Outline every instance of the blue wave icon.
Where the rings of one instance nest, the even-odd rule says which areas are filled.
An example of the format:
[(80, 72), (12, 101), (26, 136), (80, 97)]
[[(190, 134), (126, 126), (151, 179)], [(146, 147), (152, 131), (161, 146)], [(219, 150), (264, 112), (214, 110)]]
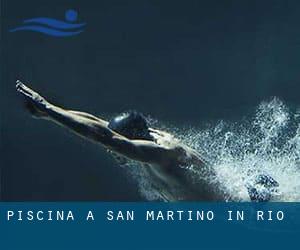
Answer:
[(23, 25), (9, 30), (10, 32), (25, 31), (31, 31), (38, 32), (52, 36), (58, 37), (62, 37), (73, 36), (78, 34), (84, 31), (83, 28), (85, 25), (85, 23), (73, 23), (77, 20), (78, 14), (75, 10), (70, 9), (65, 12), (65, 21), (63, 21), (51, 18), (41, 17), (29, 19), (23, 21)]

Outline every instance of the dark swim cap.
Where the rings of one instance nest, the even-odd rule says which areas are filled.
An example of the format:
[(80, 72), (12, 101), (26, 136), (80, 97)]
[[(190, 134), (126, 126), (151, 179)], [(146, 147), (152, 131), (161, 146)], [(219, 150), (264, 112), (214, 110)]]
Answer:
[(153, 139), (149, 132), (148, 128), (149, 128), (147, 119), (146, 119), (144, 115), (138, 112), (134, 111), (130, 111), (128, 112), (124, 112), (110, 120), (108, 127), (112, 130), (130, 139), (134, 139), (153, 140)]

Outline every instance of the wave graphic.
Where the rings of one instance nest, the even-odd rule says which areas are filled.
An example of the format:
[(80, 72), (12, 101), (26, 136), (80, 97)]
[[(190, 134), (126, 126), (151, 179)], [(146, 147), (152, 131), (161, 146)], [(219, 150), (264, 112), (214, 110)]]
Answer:
[(11, 29), (10, 32), (25, 31), (32, 31), (41, 33), (52, 36), (58, 37), (62, 37), (73, 36), (78, 34), (84, 31), (82, 28), (87, 24), (83, 23), (70, 23), (77, 20), (77, 12), (73, 10), (67, 10), (65, 14), (65, 17), (66, 21), (63, 21), (51, 18), (41, 17), (24, 20), (23, 23), (25, 25)]
[(73, 29), (82, 27), (86, 24), (84, 23), (74, 24), (65, 22), (63, 21), (58, 20), (49, 18), (39, 17), (41, 18), (36, 18), (25, 20), (24, 19), (23, 23), (35, 23), (40, 24), (47, 25), (52, 28), (63, 29)]
[[(195, 149), (213, 166), (217, 174), (217, 183), (220, 183), (219, 189), (229, 200), (240, 201), (249, 201), (249, 196), (246, 188), (246, 184), (252, 181), (258, 174), (263, 173), (268, 174), (274, 178), (279, 184), (279, 192), (273, 200), (276, 201), (300, 201), (300, 108), (289, 107), (277, 97), (260, 103), (253, 114), (236, 122), (224, 121), (219, 121), (212, 124), (206, 124), (204, 129), (190, 129), (188, 130), (176, 128), (166, 129), (174, 134), (186, 144)], [(151, 184), (151, 177), (144, 171), (146, 169), (136, 164), (129, 164), (131, 176), (137, 181), (141, 194), (147, 199), (152, 200), (163, 199), (163, 195), (160, 190)], [(200, 182), (204, 179), (209, 182), (216, 183), (216, 180), (209, 176), (203, 176), (200, 170), (192, 166), (188, 169), (192, 181)]]
[(33, 26), (25, 26), (16, 28), (10, 31), (12, 32), (25, 30), (38, 32), (46, 34), (51, 36), (62, 37), (71, 36), (76, 35), (84, 31), (82, 30), (69, 32), (56, 30), (41, 26), (37, 26), (31, 25)]

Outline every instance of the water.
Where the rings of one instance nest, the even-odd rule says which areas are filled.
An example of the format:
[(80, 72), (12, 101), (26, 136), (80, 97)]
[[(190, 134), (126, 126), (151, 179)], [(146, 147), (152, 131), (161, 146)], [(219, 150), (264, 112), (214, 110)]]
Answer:
[[(203, 178), (210, 182), (214, 181), (219, 183), (219, 191), (224, 193), (228, 199), (239, 201), (249, 201), (249, 197), (245, 185), (254, 180), (252, 179), (260, 173), (267, 173), (280, 183), (279, 193), (273, 197), (273, 201), (300, 201), (300, 166), (299, 162), (300, 158), (300, 110), (292, 111), (282, 101), (277, 98), (272, 99), (261, 103), (253, 114), (236, 122), (219, 121), (219, 122), (208, 124), (205, 129), (168, 129), (186, 144), (200, 152), (206, 161), (213, 166), (216, 172), (216, 177), (203, 176), (197, 167), (191, 166), (189, 168), (193, 181)], [(146, 199), (151, 200), (164, 199), (161, 189), (153, 184), (147, 170), (136, 163), (129, 163), (130, 174), (137, 182), (141, 193)]]

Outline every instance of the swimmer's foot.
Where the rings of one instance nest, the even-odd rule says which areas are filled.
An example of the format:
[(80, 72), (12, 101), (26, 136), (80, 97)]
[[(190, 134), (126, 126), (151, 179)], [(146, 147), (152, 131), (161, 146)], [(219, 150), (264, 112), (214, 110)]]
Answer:
[(34, 91), (21, 82), (22, 81), (17, 80), (16, 83), (16, 89), (25, 99), (25, 105), (28, 110), (35, 118), (39, 118), (47, 116), (45, 110), (48, 103), (47, 102), (44, 98)]

